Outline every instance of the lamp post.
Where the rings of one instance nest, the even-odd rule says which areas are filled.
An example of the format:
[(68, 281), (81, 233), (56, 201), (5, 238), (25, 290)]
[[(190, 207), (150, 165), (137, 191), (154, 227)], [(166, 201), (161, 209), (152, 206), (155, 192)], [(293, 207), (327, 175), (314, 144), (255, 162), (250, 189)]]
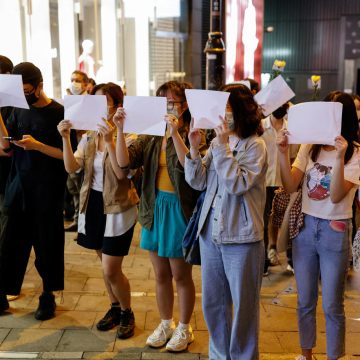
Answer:
[(208, 35), (208, 39), (204, 51), (206, 54), (206, 89), (213, 90), (217, 90), (225, 81), (225, 45), (223, 39), (223, 33), (222, 31), (224, 27), (225, 0), (211, 0), (210, 19), (210, 31)]

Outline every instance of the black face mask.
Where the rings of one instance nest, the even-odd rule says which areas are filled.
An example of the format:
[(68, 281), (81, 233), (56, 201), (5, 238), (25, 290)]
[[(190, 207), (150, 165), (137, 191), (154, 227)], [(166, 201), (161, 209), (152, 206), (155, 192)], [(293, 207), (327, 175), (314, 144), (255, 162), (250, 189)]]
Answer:
[(38, 101), (39, 97), (36, 96), (35, 91), (34, 93), (27, 95), (25, 95), (26, 100), (29, 105), (32, 105)]
[(276, 109), (272, 114), (276, 119), (282, 119), (287, 113), (287, 108), (279, 107), (281, 108)]

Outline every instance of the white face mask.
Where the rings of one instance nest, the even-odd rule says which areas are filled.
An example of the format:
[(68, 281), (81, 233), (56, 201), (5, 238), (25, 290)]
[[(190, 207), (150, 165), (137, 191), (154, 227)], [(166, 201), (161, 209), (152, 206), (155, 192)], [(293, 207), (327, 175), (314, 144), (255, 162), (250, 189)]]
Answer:
[(76, 95), (80, 95), (83, 91), (81, 83), (76, 82), (72, 82), (71, 85), (71, 90), (72, 94)]
[(226, 112), (225, 115), (225, 120), (226, 120), (228, 124), (229, 130), (233, 131), (235, 127), (234, 124), (234, 120), (233, 113), (231, 112)]

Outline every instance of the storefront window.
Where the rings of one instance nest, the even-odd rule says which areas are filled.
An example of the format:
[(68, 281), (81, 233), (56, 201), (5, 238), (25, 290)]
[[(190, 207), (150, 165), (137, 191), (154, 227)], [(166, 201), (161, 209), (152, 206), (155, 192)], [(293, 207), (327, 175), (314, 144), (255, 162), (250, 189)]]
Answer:
[(98, 83), (112, 81), (125, 87), (128, 95), (152, 95), (160, 84), (171, 79), (183, 79), (185, 75), (184, 69), (185, 53), (188, 29), (188, 0), (20, 0), (16, 1), (0, 0), (0, 32), (5, 35), (0, 43), (0, 53), (9, 57), (15, 64), (24, 61), (30, 61), (36, 64), (43, 73), (45, 90), (48, 95), (59, 99), (64, 95), (70, 84), (71, 73), (76, 69), (83, 70)]

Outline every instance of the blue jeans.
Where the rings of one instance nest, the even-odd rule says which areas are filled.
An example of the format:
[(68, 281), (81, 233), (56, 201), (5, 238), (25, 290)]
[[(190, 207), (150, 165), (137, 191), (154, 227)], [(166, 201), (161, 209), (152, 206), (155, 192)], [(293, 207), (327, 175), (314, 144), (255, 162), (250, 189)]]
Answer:
[(318, 290), (319, 276), (321, 272), (322, 297), (323, 309), (326, 320), (327, 356), (331, 359), (337, 359), (345, 354), (345, 324), (344, 301), (345, 282), (348, 264), (350, 220), (342, 220), (345, 224), (345, 229), (335, 231), (331, 226), (331, 221), (306, 215), (303, 229), (293, 241), (293, 259), (298, 295), (298, 321), (301, 349), (312, 349), (316, 344), (316, 309), (318, 297)]
[(202, 278), (202, 301), (204, 317), (208, 328), (210, 337), (209, 346), (209, 360), (259, 360), (258, 342), (259, 330), (259, 300), (264, 262), (264, 247), (262, 241), (243, 244), (215, 244), (212, 240), (211, 234), (213, 217), (210, 215), (206, 225), (200, 237), (201, 266)]

